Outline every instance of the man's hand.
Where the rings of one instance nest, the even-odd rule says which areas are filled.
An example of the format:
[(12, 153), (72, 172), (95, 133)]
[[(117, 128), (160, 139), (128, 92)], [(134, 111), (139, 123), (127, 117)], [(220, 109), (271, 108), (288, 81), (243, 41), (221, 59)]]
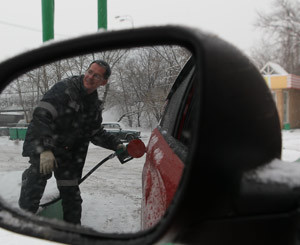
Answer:
[(46, 174), (50, 174), (53, 171), (54, 167), (58, 167), (57, 164), (56, 160), (52, 152), (53, 151), (47, 150), (49, 151), (45, 151), (40, 154), (40, 173), (46, 175)]
[(126, 152), (126, 146), (123, 144), (119, 144), (117, 147), (117, 151), (116, 149), (117, 154), (120, 154), (124, 152), (125, 150)]
[(131, 159), (132, 159), (129, 155), (127, 151), (127, 149), (125, 145), (121, 144), (120, 143), (117, 147), (116, 153), (119, 160), (122, 164), (126, 162)]

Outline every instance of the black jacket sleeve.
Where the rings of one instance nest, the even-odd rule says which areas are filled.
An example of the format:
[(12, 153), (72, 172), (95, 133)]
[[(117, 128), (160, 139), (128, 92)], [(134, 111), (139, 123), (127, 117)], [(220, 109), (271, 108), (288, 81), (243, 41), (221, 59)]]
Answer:
[(62, 111), (62, 106), (67, 104), (68, 97), (65, 92), (66, 88), (65, 84), (60, 82), (54, 85), (44, 96), (38, 105), (35, 109), (33, 113), (33, 118), (28, 128), (23, 146), (23, 156), (30, 156), (35, 154), (39, 154), (46, 150), (52, 150), (54, 147), (54, 142), (53, 138), (54, 136), (53, 131), (54, 125), (54, 121), (58, 114), (60, 109)]
[(116, 151), (118, 145), (123, 143), (117, 138), (117, 137), (106, 131), (105, 130), (102, 125), (102, 119), (103, 121), (102, 115), (103, 107), (103, 103), (102, 101), (97, 99), (97, 102), (95, 108), (97, 111), (97, 123), (92, 124), (95, 125), (97, 125), (96, 129), (91, 138), (90, 141), (94, 144), (101, 147), (115, 151)]
[(116, 151), (118, 145), (123, 143), (118, 139), (118, 138), (111, 134), (105, 131), (105, 129), (101, 126), (97, 133), (92, 137), (91, 142), (96, 145), (108, 149), (115, 151)]

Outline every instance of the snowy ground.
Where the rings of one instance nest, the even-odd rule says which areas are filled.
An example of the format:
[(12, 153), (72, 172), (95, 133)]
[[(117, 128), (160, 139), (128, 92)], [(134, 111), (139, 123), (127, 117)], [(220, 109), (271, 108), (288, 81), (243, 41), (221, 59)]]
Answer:
[(298, 130), (286, 130), (282, 131), (282, 149), (283, 147), (282, 154), (282, 160), (290, 162), (293, 162), (299, 159), (300, 157), (300, 129), (296, 129)]
[[(135, 232), (140, 230), (141, 185), (141, 177), (145, 156), (141, 158), (132, 160), (122, 165), (116, 157), (106, 162), (83, 182), (80, 186), (83, 202), (82, 225), (87, 226), (102, 232)], [(28, 167), (28, 159), (21, 156), (23, 141), (10, 141), (6, 135), (0, 138), (0, 156), (1, 160), (0, 169), (0, 195), (9, 203), (14, 207), (18, 207), (17, 202), (20, 193), (21, 177), (22, 172)], [(90, 144), (89, 150), (83, 175), (103, 159), (113, 152)], [(48, 182), (41, 204), (58, 195), (54, 176)], [(147, 144), (149, 137), (149, 133), (144, 132), (141, 139)]]
[[(141, 185), (141, 174), (145, 157), (143, 157), (121, 165), (117, 158), (110, 160), (103, 165), (84, 182), (81, 186), (82, 197), (84, 201), (83, 206), (82, 225), (92, 227), (98, 231), (111, 232), (135, 232), (140, 230)], [(13, 206), (17, 207), (17, 200), (19, 195), (21, 178), (21, 174), (24, 169), (28, 167), (27, 158), (21, 157), (21, 151), (23, 142), (15, 142), (8, 139), (8, 137), (0, 137), (0, 195)], [(300, 159), (300, 130), (283, 131), (283, 150), (282, 159), (286, 161), (293, 162)], [(85, 173), (93, 167), (97, 163), (110, 154), (111, 152), (92, 145), (90, 145), (89, 151), (84, 172)], [(0, 229), (0, 244), (17, 244), (19, 235)], [(50, 199), (57, 194), (54, 178), (52, 178), (47, 185), (44, 201)], [(272, 167), (262, 172), (262, 177), (267, 177), (271, 174), (281, 172), (281, 163), (275, 162)], [(300, 163), (293, 163), (293, 173), (289, 172), (281, 173), (286, 179), (286, 175), (300, 176)], [(142, 133), (144, 142), (147, 143), (149, 138), (149, 133)], [(39, 244), (39, 240), (29, 239), (27, 244)], [(26, 243), (27, 237), (24, 241)]]

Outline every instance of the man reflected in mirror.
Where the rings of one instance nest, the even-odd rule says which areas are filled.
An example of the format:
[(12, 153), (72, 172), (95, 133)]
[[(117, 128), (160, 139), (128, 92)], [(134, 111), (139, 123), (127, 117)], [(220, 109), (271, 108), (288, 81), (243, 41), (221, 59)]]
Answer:
[(44, 192), (47, 181), (51, 177), (53, 172), (56, 179), (57, 185), (62, 201), (64, 220), (75, 224), (80, 224), (82, 208), (82, 200), (79, 187), (79, 180), (81, 179), (88, 148), (90, 142), (101, 147), (115, 151), (126, 148), (121, 141), (111, 134), (105, 131), (101, 125), (103, 104), (98, 98), (97, 87), (106, 85), (111, 72), (110, 66), (104, 60), (95, 60), (89, 66), (84, 75), (73, 76), (56, 83), (44, 96), (34, 111), (32, 120), (29, 125), (23, 147), (23, 151), (22, 155), (29, 158), (30, 167), (26, 169), (22, 175), (22, 181), (21, 192), (19, 200), (19, 206), (23, 209), (35, 213), (38, 211), (40, 200)]

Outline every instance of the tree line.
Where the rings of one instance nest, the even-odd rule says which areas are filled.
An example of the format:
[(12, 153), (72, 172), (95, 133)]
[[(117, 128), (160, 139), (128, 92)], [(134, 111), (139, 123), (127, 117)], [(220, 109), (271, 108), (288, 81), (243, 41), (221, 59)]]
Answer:
[(273, 0), (268, 11), (258, 13), (258, 17), (255, 26), (264, 33), (260, 41), (251, 51), (251, 56), (258, 68), (262, 68), (268, 61), (271, 61), (280, 64), (288, 73), (300, 75), (300, 0)]
[(103, 88), (98, 89), (99, 98), (104, 102), (105, 107), (104, 111), (112, 111), (117, 117), (116, 121), (120, 121), (128, 126), (133, 127), (153, 128), (159, 121), (161, 117), (166, 97), (177, 76), (190, 56), (190, 52), (183, 47), (175, 46), (155, 46), (151, 47), (143, 47), (139, 48), (108, 51), (79, 56), (58, 61), (38, 68), (26, 73), (12, 82), (2, 93), (0, 99), (0, 109), (4, 110), (8, 108), (21, 108), (24, 112), (24, 116), (27, 123), (31, 120), (33, 111), (44, 94), (56, 83), (65, 78), (76, 75), (84, 74), (89, 65), (93, 60), (100, 59), (104, 60), (110, 64), (112, 70), (112, 74), (107, 85)]

